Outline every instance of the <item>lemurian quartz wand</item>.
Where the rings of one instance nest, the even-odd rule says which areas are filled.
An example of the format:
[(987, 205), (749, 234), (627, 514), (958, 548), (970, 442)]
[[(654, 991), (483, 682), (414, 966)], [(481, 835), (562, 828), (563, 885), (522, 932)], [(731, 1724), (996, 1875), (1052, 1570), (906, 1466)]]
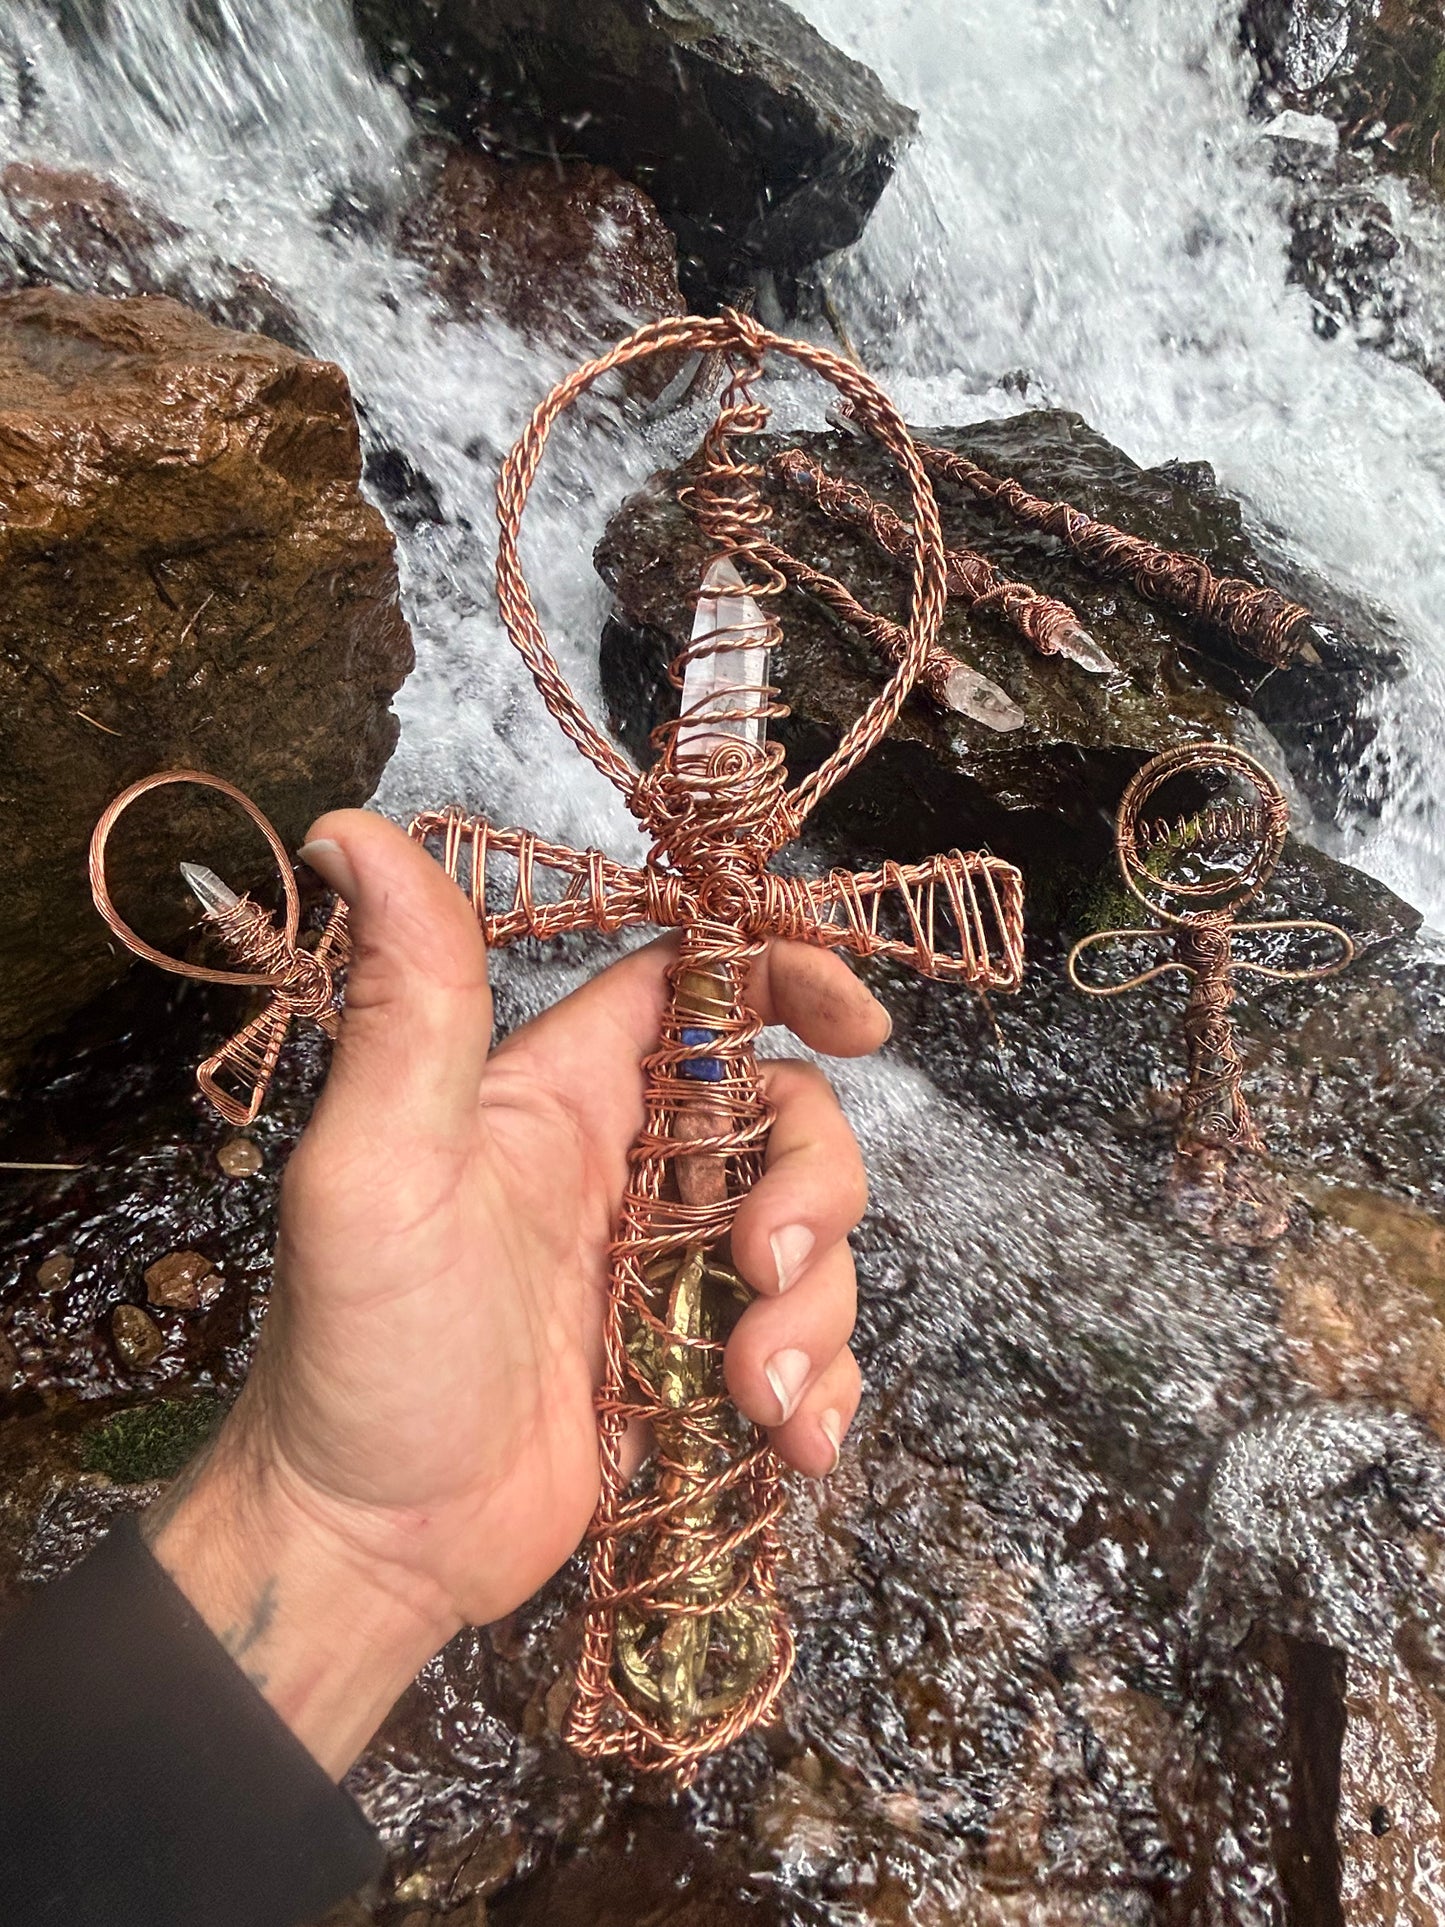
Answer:
[[(774, 335), (750, 318), (728, 310), (716, 318), (677, 317), (642, 329), (562, 381), (539, 406), (503, 465), (498, 487), (498, 598), (503, 621), (559, 727), (617, 789), (652, 841), (647, 861), (636, 867), (492, 825), (457, 808), (423, 813), (411, 827), (468, 891), (489, 944), (651, 923), (679, 930), (658, 1046), (643, 1060), (645, 1123), (634, 1147), (611, 1262), (603, 1383), (598, 1398), (603, 1491), (592, 1529), (584, 1639), (567, 1737), (582, 1754), (691, 1778), (699, 1763), (767, 1716), (792, 1666), (793, 1640), (777, 1595), (780, 1470), (764, 1436), (735, 1410), (722, 1379), (723, 1344), (745, 1296), (727, 1242), (738, 1204), (758, 1177), (772, 1117), (753, 1050), (762, 1025), (747, 1003), (748, 969), (776, 936), (904, 962), (930, 977), (1000, 990), (1016, 988), (1023, 970), (1022, 879), (1009, 863), (951, 851), (921, 863), (808, 879), (775, 875), (768, 863), (892, 725), (935, 644), (945, 602), (945, 557), (932, 490), (900, 416), (871, 378), (824, 349)], [(644, 357), (692, 349), (721, 356), (731, 377), (687, 500), (714, 551), (697, 597), (691, 637), (670, 667), (680, 713), (656, 732), (657, 758), (645, 772), (632, 765), (587, 717), (549, 649), (518, 559), (521, 513), (556, 417), (605, 375)], [(760, 557), (767, 518), (756, 467), (736, 455), (737, 438), (761, 433), (768, 415), (750, 388), (768, 351), (818, 371), (853, 402), (857, 418), (896, 458), (910, 487), (917, 539), (907, 645), (890, 678), (822, 764), (789, 789), (781, 746), (767, 740), (767, 722), (787, 714), (768, 678), (783, 578)], [(655, 1451), (631, 1484), (622, 1471), (622, 1438), (635, 1421), (650, 1427)]]

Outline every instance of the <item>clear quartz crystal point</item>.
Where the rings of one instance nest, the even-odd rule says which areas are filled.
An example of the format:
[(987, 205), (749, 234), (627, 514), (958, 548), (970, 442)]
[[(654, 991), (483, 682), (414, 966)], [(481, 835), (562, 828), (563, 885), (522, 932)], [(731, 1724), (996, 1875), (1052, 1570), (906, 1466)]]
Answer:
[(764, 690), (768, 681), (768, 622), (730, 557), (712, 561), (704, 577), (692, 627), (692, 646), (699, 651), (686, 666), (681, 697), (681, 722), (675, 742), (678, 762), (705, 760), (720, 744), (736, 740), (760, 752), (765, 737)]
[(945, 688), (947, 704), (956, 712), (994, 731), (1002, 733), (1021, 727), (1026, 720), (1025, 714), (1000, 687), (960, 660), (948, 673)]
[(208, 916), (216, 916), (231, 908), (240, 901), (239, 896), (214, 872), (206, 866), (182, 862), (179, 867), (184, 880)]
[(1060, 643), (1060, 652), (1090, 673), (1100, 675), (1116, 674), (1119, 667), (1087, 630), (1080, 626), (1068, 633)]

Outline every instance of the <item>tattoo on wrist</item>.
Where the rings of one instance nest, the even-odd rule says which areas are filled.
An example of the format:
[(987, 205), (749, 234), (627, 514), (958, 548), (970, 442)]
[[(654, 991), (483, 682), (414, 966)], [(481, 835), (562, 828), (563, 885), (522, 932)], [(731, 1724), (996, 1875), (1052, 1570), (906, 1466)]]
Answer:
[[(277, 1581), (273, 1575), (263, 1583), (251, 1613), (244, 1625), (229, 1624), (219, 1635), (220, 1642), (231, 1657), (241, 1664), (245, 1657), (269, 1631), (274, 1621), (277, 1607)], [(242, 1665), (242, 1670), (259, 1691), (265, 1689), (267, 1675), (253, 1667)]]

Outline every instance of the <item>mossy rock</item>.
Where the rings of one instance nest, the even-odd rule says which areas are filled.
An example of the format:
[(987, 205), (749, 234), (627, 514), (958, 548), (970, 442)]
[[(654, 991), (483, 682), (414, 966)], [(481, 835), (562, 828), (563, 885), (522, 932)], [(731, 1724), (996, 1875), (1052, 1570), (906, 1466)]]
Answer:
[(105, 1473), (117, 1483), (131, 1485), (173, 1478), (215, 1434), (227, 1409), (222, 1401), (206, 1394), (182, 1399), (162, 1399), (114, 1413), (99, 1424), (84, 1441), (81, 1457), (85, 1470)]

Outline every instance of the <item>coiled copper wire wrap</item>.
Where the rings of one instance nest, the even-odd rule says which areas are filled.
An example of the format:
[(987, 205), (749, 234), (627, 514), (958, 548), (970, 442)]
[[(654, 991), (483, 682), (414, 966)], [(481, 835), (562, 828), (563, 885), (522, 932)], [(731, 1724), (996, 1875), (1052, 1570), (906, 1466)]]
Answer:
[[(1280, 981), (1315, 981), (1345, 968), (1354, 957), (1354, 942), (1339, 926), (1316, 920), (1238, 921), (1237, 913), (1262, 890), (1276, 866), (1289, 827), (1288, 805), (1280, 788), (1255, 760), (1228, 743), (1200, 743), (1169, 750), (1141, 767), (1125, 790), (1117, 816), (1116, 847), (1123, 881), (1165, 929), (1120, 929), (1094, 933), (1073, 946), (1067, 969), (1074, 986), (1092, 996), (1116, 996), (1174, 971), (1188, 979), (1189, 994), (1183, 1017), (1188, 1066), (1176, 1136), (1178, 1158), (1198, 1162), (1211, 1182), (1222, 1179), (1221, 1155), (1258, 1154), (1265, 1149), (1243, 1092), (1244, 1067), (1232, 1018), (1236, 976), (1245, 973)], [(1235, 956), (1234, 941), (1238, 933), (1299, 931), (1336, 940), (1340, 954), (1322, 964), (1288, 968), (1261, 965)], [(1192, 814), (1150, 819), (1145, 808), (1166, 785), (1194, 775), (1212, 779), (1233, 778), (1254, 790), (1253, 802), (1217, 801)], [(1172, 956), (1118, 981), (1094, 982), (1079, 975), (1078, 962), (1088, 950), (1129, 940), (1171, 941)], [(1180, 866), (1192, 860), (1200, 863), (1200, 876), (1181, 875)], [(1163, 855), (1176, 859), (1168, 874), (1152, 867)]]
[[(895, 663), (902, 661), (908, 642), (907, 632), (887, 617), (869, 610), (839, 580), (811, 566), (770, 540), (759, 545), (759, 553), (794, 586), (815, 597)], [(950, 706), (949, 680), (963, 664), (952, 653), (937, 646), (929, 652), (918, 682), (940, 706)]]
[[(1078, 614), (1067, 605), (1007, 576), (988, 560), (970, 549), (945, 550), (947, 590), (972, 613), (996, 615), (1011, 624), (1042, 654), (1059, 654), (1082, 627)], [(887, 554), (903, 560), (913, 556), (916, 538), (911, 525), (861, 487), (831, 475), (802, 449), (781, 451), (768, 460), (767, 472), (830, 516), (864, 533)], [(944, 655), (948, 669), (957, 659)]]
[[(599, 1420), (603, 1489), (592, 1531), (588, 1605), (568, 1737), (582, 1753), (690, 1778), (700, 1762), (767, 1716), (792, 1666), (792, 1639), (776, 1593), (780, 1470), (765, 1441), (728, 1400), (721, 1369), (730, 1284), (727, 1235), (739, 1202), (756, 1179), (772, 1119), (753, 1050), (761, 1026), (746, 1002), (748, 969), (776, 935), (907, 961), (928, 974), (1009, 989), (1022, 973), (1022, 880), (995, 858), (958, 856), (811, 883), (771, 876), (766, 861), (892, 725), (935, 646), (947, 594), (941, 533), (929, 483), (898, 413), (867, 375), (828, 350), (773, 335), (750, 317), (730, 310), (713, 319), (682, 317), (647, 326), (560, 383), (540, 405), (503, 465), (498, 487), (498, 601), (504, 623), (559, 726), (621, 793), (654, 842), (647, 864), (637, 869), (491, 826), (456, 809), (426, 813), (412, 826), (467, 888), (490, 942), (652, 921), (681, 929), (658, 1048), (644, 1058), (644, 1127), (633, 1149), (612, 1259)], [(757, 469), (735, 447), (768, 420), (750, 390), (763, 354), (779, 351), (824, 375), (901, 465), (913, 499), (912, 610), (892, 676), (820, 767), (789, 790), (780, 745), (722, 739), (702, 758), (678, 750), (684, 715), (658, 727), (656, 763), (639, 773), (587, 718), (549, 650), (518, 560), (519, 525), (527, 494), (555, 418), (608, 370), (682, 348), (723, 355), (732, 373), (687, 504), (767, 614), (784, 578), (769, 556)], [(651, 1426), (658, 1449), (632, 1493), (622, 1469), (622, 1437), (634, 1421)], [(775, 688), (737, 689), (734, 721), (782, 715)], [(680, 687), (697, 649), (728, 647), (726, 635), (684, 645), (670, 671)], [(515, 872), (497, 902), (498, 864)], [(665, 1687), (688, 1674), (690, 1698)]]
[[(818, 880), (763, 872), (755, 908), (744, 921), (745, 930), (911, 966), (929, 978), (1006, 992), (1016, 989), (1022, 978), (1023, 894), (1018, 869), (996, 856), (955, 851), (915, 864), (887, 863), (868, 874), (837, 870)], [(410, 828), (466, 892), (491, 947), (527, 938), (549, 940), (584, 931), (611, 932), (644, 924), (678, 928), (704, 914), (686, 880), (650, 866), (624, 866), (595, 849), (579, 852), (453, 808), (420, 813)], [(888, 935), (885, 921), (906, 935)]]
[(1069, 504), (1035, 497), (1014, 479), (995, 476), (961, 454), (918, 441), (919, 453), (932, 472), (1008, 513), (1021, 525), (1058, 538), (1095, 575), (1129, 581), (1141, 595), (1229, 634), (1246, 652), (1275, 667), (1289, 666), (1310, 644), (1311, 612), (1272, 589), (1237, 578), (1217, 576), (1199, 556), (1165, 548), (1090, 517)]
[[(300, 897), (286, 849), (270, 821), (242, 791), (224, 779), (202, 772), (184, 770), (156, 773), (130, 785), (109, 803), (94, 827), (89, 850), (89, 874), (95, 906), (118, 939), (137, 956), (173, 974), (194, 980), (273, 992), (264, 1008), (197, 1068), (198, 1085), (223, 1118), (234, 1126), (251, 1124), (259, 1113), (291, 1024), (296, 1017), (314, 1020), (329, 1036), (336, 1036), (339, 1019), (335, 976), (350, 954), (345, 907), (335, 904), (314, 953), (299, 945)], [(237, 805), (263, 835), (275, 859), (286, 905), (281, 926), (245, 895), (221, 911), (208, 913), (205, 921), (237, 969), (215, 969), (173, 957), (144, 941), (121, 917), (111, 896), (106, 870), (108, 842), (121, 816), (145, 794), (171, 785), (192, 785), (217, 791)]]

